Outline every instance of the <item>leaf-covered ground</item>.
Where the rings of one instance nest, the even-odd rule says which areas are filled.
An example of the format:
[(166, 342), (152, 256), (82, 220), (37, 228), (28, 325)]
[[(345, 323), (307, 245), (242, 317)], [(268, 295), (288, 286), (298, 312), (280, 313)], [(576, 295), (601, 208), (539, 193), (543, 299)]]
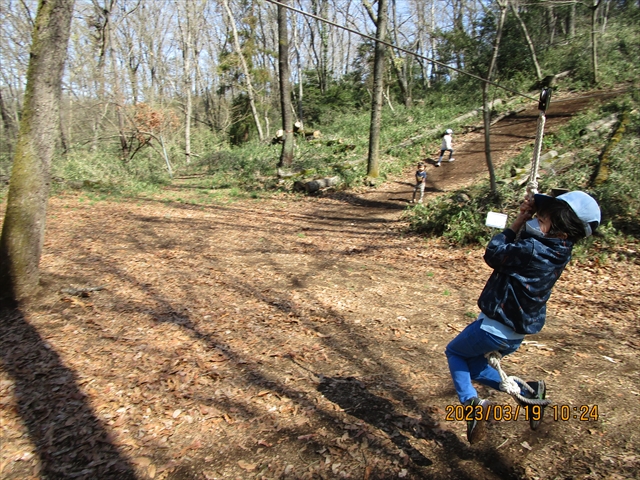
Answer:
[[(547, 326), (502, 363), (507, 372), (528, 379), (545, 378), (559, 418), (549, 410), (539, 430), (532, 432), (524, 418), (491, 424), (486, 441), (469, 447), (463, 421), (447, 421), (447, 414), (457, 403), (443, 351), (447, 343), (478, 314), (476, 300), (491, 270), (482, 261), (482, 248), (452, 248), (442, 242), (403, 234), (402, 210), (412, 191), (401, 179), (386, 190), (340, 193), (313, 198), (283, 197), (203, 206), (149, 199), (91, 202), (80, 194), (51, 198), (42, 265), (42, 295), (23, 310), (3, 311), (0, 326), (0, 442), (0, 477), (7, 480), (37, 478), (135, 479), (367, 479), (636, 478), (640, 463), (637, 421), (639, 406), (640, 301), (638, 243), (632, 243), (586, 261), (568, 267), (551, 297)], [(516, 407), (510, 396), (480, 388), (481, 393), (500, 405)], [(579, 419), (582, 405), (599, 415)], [(460, 167), (473, 158), (456, 154)], [(447, 190), (444, 178), (437, 187)]]

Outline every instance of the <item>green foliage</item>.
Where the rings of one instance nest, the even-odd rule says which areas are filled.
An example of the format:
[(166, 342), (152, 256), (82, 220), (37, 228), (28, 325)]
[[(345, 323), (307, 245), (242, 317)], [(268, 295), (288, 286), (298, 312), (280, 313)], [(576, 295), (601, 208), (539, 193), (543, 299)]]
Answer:
[[(405, 213), (405, 217), (409, 222), (411, 231), (437, 237), (443, 237), (455, 244), (460, 245), (479, 243), (484, 243), (491, 235), (490, 229), (484, 225), (484, 218), (487, 212), (499, 208), (503, 203), (491, 197), (486, 190), (486, 185), (471, 188), (468, 192), (457, 192), (451, 195), (441, 196), (427, 203), (411, 208)], [(470, 200), (462, 199), (461, 194), (467, 195)]]
[[(625, 81), (635, 81), (640, 73), (640, 65), (638, 61), (637, 54), (640, 48), (640, 32), (638, 28), (639, 9), (631, 4), (624, 7), (612, 9), (604, 34), (599, 27), (596, 33), (600, 83), (604, 85), (611, 85)], [(570, 39), (563, 39), (541, 51), (539, 55), (546, 72), (554, 74), (569, 70), (573, 73), (569, 81), (575, 88), (582, 88), (591, 84), (592, 70), (590, 24), (587, 17), (583, 17), (584, 23), (578, 25), (576, 36)]]
[(257, 135), (257, 131), (251, 110), (249, 96), (243, 93), (235, 97), (232, 106), (232, 116), (231, 125), (229, 131), (229, 136), (231, 144), (237, 146), (246, 143)]
[(626, 234), (640, 237), (640, 187), (640, 115), (638, 111), (638, 101), (633, 112), (629, 114), (629, 123), (626, 127), (625, 135), (622, 136), (621, 141), (614, 146), (610, 154), (608, 167), (609, 175), (607, 180), (597, 188), (604, 216), (608, 219), (615, 228)]
[[(636, 92), (622, 96), (598, 108), (594, 108), (578, 116), (554, 134), (545, 135), (543, 151), (554, 149), (561, 153), (572, 152), (576, 160), (570, 167), (542, 177), (539, 182), (539, 192), (551, 192), (552, 188), (589, 191), (598, 201), (602, 210), (603, 224), (597, 235), (577, 244), (575, 251), (576, 258), (583, 258), (594, 243), (599, 243), (601, 252), (612, 250), (629, 236), (640, 237), (640, 147), (640, 95)], [(514, 188), (509, 179), (513, 168), (529, 168), (532, 151), (528, 148), (496, 171), (499, 181), (497, 196), (491, 196), (488, 181), (471, 187), (466, 192), (456, 192), (438, 197), (428, 203), (410, 208), (405, 214), (411, 231), (436, 237), (441, 236), (458, 245), (473, 243), (484, 244), (496, 231), (484, 226), (487, 211), (507, 213), (511, 219), (515, 218), (521, 201), (525, 194), (524, 188)], [(611, 151), (608, 180), (599, 185), (592, 185), (600, 160), (600, 156), (609, 139), (605, 134), (595, 135), (585, 140), (583, 136), (585, 127), (593, 121), (607, 117), (612, 113), (629, 112), (629, 122), (620, 140)]]
[(335, 120), (336, 116), (347, 114), (361, 110), (370, 104), (370, 95), (359, 80), (356, 74), (347, 75), (339, 81), (330, 82), (325, 92), (321, 91), (317, 80), (314, 76), (316, 72), (305, 72), (305, 81), (303, 87), (304, 95), (302, 109), (304, 123), (307, 128), (316, 125), (329, 125)]
[[(307, 130), (321, 130), (321, 139), (309, 141), (296, 137), (295, 158), (291, 169), (301, 179), (340, 175), (340, 188), (360, 185), (366, 174), (369, 135), (371, 66), (373, 43), (364, 39), (354, 60), (355, 71), (347, 75), (329, 74), (327, 84), (321, 89), (317, 71), (305, 71), (303, 81), (302, 120)], [(235, 94), (230, 115), (231, 125), (226, 127), (226, 117), (210, 128), (228, 129), (215, 134), (200, 123), (193, 123), (191, 143), (195, 155), (190, 165), (185, 164), (183, 132), (175, 124), (162, 130), (166, 148), (176, 177), (192, 175), (194, 188), (202, 193), (202, 202), (245, 195), (257, 197), (267, 192), (291, 189), (293, 179), (278, 183), (275, 173), (281, 146), (259, 144), (247, 94)], [(388, 105), (383, 109), (380, 148), (380, 170), (382, 178), (399, 173), (419, 159), (433, 157), (438, 151), (440, 129), (457, 127), (451, 120), (481, 105), (481, 93), (478, 80), (438, 67), (439, 72), (428, 85), (417, 67), (410, 78), (414, 107), (406, 108), (397, 102), (395, 78), (389, 74), (393, 112)], [(53, 169), (56, 185), (122, 193), (152, 190), (170, 182), (160, 146), (152, 139), (152, 145), (146, 145), (129, 161), (122, 161), (116, 145), (100, 144), (98, 152), (72, 145), (69, 155), (55, 158)], [(572, 38), (564, 27), (557, 26), (554, 39), (550, 38), (546, 5), (531, 4), (519, 11), (537, 48), (538, 58), (545, 73), (573, 72), (559, 84), (562, 89), (579, 89), (590, 84), (591, 66), (588, 12), (579, 5), (576, 36)], [(468, 191), (471, 202), (464, 205), (455, 198), (438, 200), (434, 207), (414, 207), (411, 222), (417, 232), (438, 232), (455, 242), (464, 243), (486, 238), (492, 233), (482, 225), (487, 210), (513, 211), (523, 193), (501, 183), (497, 199), (488, 199), (486, 185), (476, 193)], [(611, 5), (606, 31), (598, 36), (601, 76), (603, 85), (640, 78), (640, 65), (636, 52), (640, 51), (639, 9), (628, 3)], [(437, 58), (482, 76), (486, 73), (496, 26), (496, 6), (491, 4), (479, 23), (440, 33)], [(607, 111), (594, 110), (577, 119), (554, 136), (546, 135), (544, 149), (574, 150), (582, 166), (542, 183), (541, 188), (587, 186), (596, 167), (604, 139), (576, 144), (581, 128)], [(611, 206), (606, 215), (612, 219), (612, 228), (631, 231), (635, 191), (627, 180), (637, 175), (630, 158), (637, 158), (637, 148), (628, 133), (615, 152), (622, 165), (613, 164), (611, 182), (601, 186), (600, 193)], [(531, 60), (521, 29), (513, 14), (509, 12), (500, 51), (496, 81), (517, 91), (528, 91), (535, 82)], [(221, 55), (219, 69), (224, 72), (219, 93), (223, 95), (241, 81), (237, 55), (228, 50)], [(243, 4), (241, 42), (249, 61), (258, 47), (253, 41), (251, 23), (254, 19), (251, 4)], [(278, 108), (268, 103), (276, 97), (260, 94), (257, 98), (260, 115), (268, 111), (272, 132), (279, 127)], [(532, 156), (530, 149), (507, 163), (498, 178), (509, 179), (509, 168), (526, 168)], [(11, 157), (3, 154), (0, 158), (0, 180), (10, 174)], [(558, 24), (568, 18), (571, 7), (557, 4)], [(254, 66), (252, 71), (258, 84), (268, 81), (268, 73)], [(176, 102), (161, 108), (168, 118), (179, 110)], [(94, 134), (87, 129), (70, 136), (75, 139), (90, 138)], [(508, 93), (491, 87), (491, 96), (507, 99)], [(145, 123), (138, 124), (142, 130), (154, 130)], [(611, 110), (623, 108), (621, 104), (608, 106)], [(205, 113), (193, 114), (202, 121)], [(0, 183), (0, 196), (7, 189)], [(181, 123), (181, 113), (174, 116)], [(433, 129), (438, 133), (424, 135)]]
[(122, 161), (116, 152), (93, 152), (88, 149), (77, 148), (72, 150), (66, 155), (58, 155), (54, 160), (52, 166), (52, 177), (57, 181), (53, 183), (55, 189), (67, 187), (104, 192), (115, 194), (132, 194), (142, 191), (154, 191), (158, 186), (168, 183), (169, 179), (168, 173), (161, 158), (151, 152), (140, 154), (136, 156), (129, 162)]

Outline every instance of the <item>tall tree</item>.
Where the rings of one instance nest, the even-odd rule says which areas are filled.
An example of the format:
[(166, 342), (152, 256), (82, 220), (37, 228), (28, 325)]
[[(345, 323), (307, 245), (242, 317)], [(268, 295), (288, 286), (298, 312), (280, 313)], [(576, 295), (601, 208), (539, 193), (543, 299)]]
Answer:
[[(292, 164), (294, 152), (294, 143), (292, 113), (291, 96), (288, 35), (287, 20), (287, 8), (279, 4), (277, 8), (278, 14), (279, 62), (280, 96), (281, 102), (282, 123), (284, 132), (284, 141), (278, 166), (281, 167), (287, 167)], [(282, 4), (286, 5), (288, 0), (281, 0)]]
[(260, 141), (264, 140), (263, 132), (256, 106), (254, 91), (248, 66), (240, 45), (239, 38), (233, 15), (229, 6), (228, 0), (223, 0), (223, 5), (226, 11), (232, 31), (234, 47), (240, 61), (245, 79), (247, 90), (247, 94), (255, 124), (257, 129)]
[[(484, 132), (485, 156), (490, 178), (491, 191), (494, 195), (497, 191), (497, 185), (496, 178), (491, 156), (490, 135), (490, 126), (491, 108), (489, 102), (489, 82), (483, 82), (482, 95), (483, 93), (483, 114)], [(486, 76), (486, 80), (490, 81), (495, 71), (503, 28), (506, 16), (508, 5), (508, 0), (497, 0), (500, 11), (497, 28), (493, 44), (493, 51), (489, 67)]]
[(511, 8), (523, 31), (531, 56), (535, 68), (538, 81), (541, 81), (543, 78), (542, 71), (538, 61), (533, 41), (530, 36), (526, 25), (519, 13), (519, 9), (518, 0), (511, 0), (510, 3)]
[[(193, 108), (193, 97), (194, 71), (197, 71), (198, 65), (198, 54), (200, 46), (200, 40), (197, 33), (201, 30), (203, 16), (204, 12), (205, 2), (192, 0), (183, 0), (177, 3), (178, 14), (178, 25), (180, 33), (180, 48), (182, 52), (183, 62), (183, 84), (185, 127), (185, 161), (188, 165), (191, 160), (191, 123)], [(191, 67), (195, 63), (195, 68)]]
[[(400, 92), (402, 102), (407, 108), (411, 106), (412, 101), (407, 76), (408, 66), (410, 61), (409, 56), (403, 57), (393, 48), (389, 48), (388, 52), (391, 58), (391, 67), (398, 80), (398, 85)], [(396, 0), (392, 0), (391, 9), (392, 13), (391, 30), (390, 38), (385, 38), (385, 40), (395, 45), (400, 46), (398, 34), (398, 26)], [(368, 1), (364, 0), (363, 4), (373, 22), (377, 22), (375, 13), (373, 11), (372, 7)]]
[[(397, 78), (403, 104), (408, 108), (412, 105), (411, 91), (408, 79), (410, 67), (412, 60), (412, 58), (409, 54), (404, 57), (391, 47), (390, 51), (392, 58), (392, 67)], [(397, 14), (396, 0), (392, 0), (391, 8), (392, 14), (392, 43), (397, 46), (401, 46), (398, 33), (399, 29)]]
[[(94, 126), (94, 149), (97, 148), (98, 128), (107, 115), (109, 103), (112, 103), (115, 107), (118, 131), (118, 136), (120, 143), (122, 160), (128, 160), (131, 145), (126, 132), (124, 105), (125, 101), (120, 82), (120, 70), (117, 65), (116, 51), (114, 45), (115, 41), (114, 37), (116, 28), (115, 18), (119, 12), (116, 8), (117, 0), (103, 0), (103, 5), (97, 0), (93, 0), (93, 7), (94, 15), (92, 19), (93, 26), (96, 30), (99, 53), (98, 65), (99, 77), (99, 93), (100, 101), (104, 102), (103, 117)], [(112, 94), (109, 102), (106, 94), (107, 78), (105, 72), (108, 58), (110, 59), (111, 67)]]
[[(311, 39), (311, 43), (316, 60), (316, 66), (320, 91), (325, 94), (328, 83), (328, 53), (329, 49), (328, 40), (328, 29), (326, 24), (320, 20), (316, 20), (315, 24), (318, 34), (318, 39), (320, 44), (316, 51), (314, 29), (310, 27)], [(328, 18), (328, 4), (327, 0), (311, 0), (311, 9), (313, 14), (324, 18)]]
[(599, 74), (597, 48), (597, 19), (598, 9), (601, 3), (601, 0), (591, 0), (590, 11), (591, 9), (591, 46), (592, 68), (592, 81), (594, 85), (598, 83), (599, 78)]
[(375, 178), (379, 177), (379, 148), (384, 82), (384, 61), (386, 46), (381, 42), (385, 40), (387, 32), (387, 0), (379, 0), (378, 3), (376, 39), (374, 65), (374, 71), (369, 144), (368, 163), (367, 175), (371, 178)]
[(44, 240), (46, 209), (50, 186), (50, 168), (59, 126), (59, 111), (62, 77), (66, 56), (73, 10), (75, 0), (40, 0), (33, 31), (24, 104), (14, 159), (4, 222), (0, 242), (0, 291), (18, 300), (24, 299), (36, 290), (39, 279), (39, 264)]
[(10, 152), (13, 144), (16, 132), (15, 124), (11, 114), (4, 101), (2, 95), (2, 91), (0, 88), (0, 113), (4, 130), (4, 139), (7, 146), (7, 151)]

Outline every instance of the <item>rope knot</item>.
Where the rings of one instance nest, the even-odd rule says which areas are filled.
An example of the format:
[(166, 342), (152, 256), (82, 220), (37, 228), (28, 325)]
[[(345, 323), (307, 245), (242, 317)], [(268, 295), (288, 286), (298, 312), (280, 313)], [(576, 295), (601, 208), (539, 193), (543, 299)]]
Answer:
[(489, 365), (497, 370), (501, 379), (499, 386), (501, 391), (503, 391), (514, 397), (519, 402), (530, 405), (538, 405), (545, 406), (551, 403), (548, 399), (541, 399), (527, 398), (521, 394), (522, 390), (524, 389), (531, 394), (535, 393), (533, 389), (521, 379), (515, 376), (508, 376), (501, 367), (500, 362), (502, 355), (497, 351), (486, 353), (484, 358), (487, 358)]

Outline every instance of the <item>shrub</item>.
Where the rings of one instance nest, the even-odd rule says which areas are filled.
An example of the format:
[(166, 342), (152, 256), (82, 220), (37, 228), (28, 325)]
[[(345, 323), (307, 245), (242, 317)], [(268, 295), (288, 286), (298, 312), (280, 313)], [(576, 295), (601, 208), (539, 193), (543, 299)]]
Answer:
[[(602, 210), (603, 226), (599, 235), (579, 244), (575, 251), (578, 256), (596, 241), (603, 245), (619, 242), (619, 237), (640, 236), (640, 226), (637, 220), (640, 216), (640, 117), (638, 112), (638, 93), (622, 96), (598, 108), (594, 108), (574, 119), (556, 133), (545, 137), (545, 149), (574, 152), (578, 159), (569, 169), (539, 179), (539, 192), (550, 192), (552, 188), (579, 189), (589, 191), (599, 202)], [(497, 195), (491, 196), (489, 184), (485, 181), (472, 187), (467, 191), (468, 201), (460, 201), (460, 191), (435, 198), (428, 203), (411, 208), (405, 214), (411, 231), (432, 236), (441, 236), (456, 244), (485, 243), (490, 235), (496, 233), (484, 226), (485, 215), (490, 210), (506, 213), (512, 218), (516, 216), (520, 202), (524, 195), (524, 188), (515, 189), (508, 182), (499, 182)], [(610, 152), (610, 174), (607, 180), (599, 185), (593, 185), (592, 181), (599, 165), (601, 152), (610, 139), (602, 135), (592, 137), (586, 141), (581, 138), (582, 129), (593, 120), (605, 117), (611, 112), (630, 112), (628, 125), (620, 140)], [(531, 156), (531, 147), (495, 171), (498, 178), (509, 178), (509, 169), (513, 167), (528, 167)]]

